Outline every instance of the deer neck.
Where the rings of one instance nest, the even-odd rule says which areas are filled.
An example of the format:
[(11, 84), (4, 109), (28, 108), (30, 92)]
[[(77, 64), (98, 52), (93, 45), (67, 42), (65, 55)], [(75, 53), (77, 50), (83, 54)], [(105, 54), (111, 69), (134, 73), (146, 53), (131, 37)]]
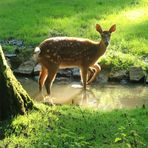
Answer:
[(108, 44), (107, 46), (103, 40), (101, 40), (98, 44), (98, 53), (99, 57), (103, 55), (106, 51)]

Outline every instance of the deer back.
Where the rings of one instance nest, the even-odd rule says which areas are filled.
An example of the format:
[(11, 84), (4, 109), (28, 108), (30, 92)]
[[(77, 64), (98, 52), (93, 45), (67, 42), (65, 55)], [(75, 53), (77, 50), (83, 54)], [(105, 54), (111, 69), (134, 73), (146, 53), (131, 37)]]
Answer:
[(77, 66), (82, 64), (85, 63), (89, 65), (90, 65), (96, 61), (98, 57), (97, 53), (98, 51), (98, 43), (87, 39), (76, 38), (66, 37), (56, 37), (54, 38), (50, 38), (42, 42), (39, 47), (41, 51), (39, 55), (40, 58), (45, 60), (50, 61), (54, 63), (63, 65), (64, 66)]

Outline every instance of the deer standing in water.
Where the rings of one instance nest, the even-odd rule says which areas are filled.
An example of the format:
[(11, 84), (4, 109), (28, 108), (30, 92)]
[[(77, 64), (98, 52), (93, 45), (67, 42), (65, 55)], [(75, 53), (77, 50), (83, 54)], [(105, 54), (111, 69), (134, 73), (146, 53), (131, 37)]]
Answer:
[[(100, 33), (101, 37), (101, 41), (99, 42), (95, 42), (88, 39), (69, 37), (56, 37), (47, 39), (42, 42), (39, 46), (35, 48), (35, 55), (36, 53), (38, 63), (40, 63), (42, 67), (39, 78), (39, 90), (41, 91), (45, 82), (45, 86), (48, 94), (49, 96), (51, 92), (51, 87), (57, 72), (59, 68), (63, 68), (78, 67), (80, 68), (82, 83), (83, 81), (83, 87), (85, 91), (86, 89), (86, 85), (91, 83), (95, 78), (97, 74), (101, 71), (101, 68), (97, 63), (98, 58), (100, 57), (104, 54), (109, 43), (110, 38), (112, 31), (113, 33), (116, 29), (116, 25), (111, 26), (111, 28), (107, 31), (103, 31), (100, 25), (96, 23), (96, 30)], [(88, 72), (92, 74), (88, 76)]]

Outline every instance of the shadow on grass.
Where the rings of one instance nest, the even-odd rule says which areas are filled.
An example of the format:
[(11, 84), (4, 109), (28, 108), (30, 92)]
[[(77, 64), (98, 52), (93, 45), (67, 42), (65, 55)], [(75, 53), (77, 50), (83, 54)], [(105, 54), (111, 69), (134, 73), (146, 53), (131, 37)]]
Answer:
[(5, 138), (5, 134), (9, 128), (10, 130), (11, 128), (11, 124), (13, 120), (11, 119), (7, 119), (9, 120), (1, 121), (0, 122), (0, 140), (3, 140)]
[[(148, 120), (147, 118), (148, 108), (143, 108), (128, 110), (115, 110), (111, 112), (102, 112), (89, 109), (85, 109), (75, 106), (59, 106), (51, 107), (44, 105), (44, 109), (42, 109), (38, 112), (39, 114), (38, 118), (32, 118), (31, 112), (27, 119), (29, 122), (28, 126), (24, 126), (23, 124), (19, 124), (15, 127), (11, 126), (12, 121), (8, 121), (1, 124), (1, 129), (7, 133), (6, 139), (8, 136), (10, 137), (9, 142), (7, 140), (6, 144), (9, 143), (9, 146), (19, 145), (20, 147), (25, 145), (29, 147), (31, 146), (36, 147), (92, 147), (107, 147), (114, 146), (118, 147), (123, 146), (123, 147), (129, 145), (133, 147), (143, 147), (147, 144), (147, 124)], [(15, 139), (13, 138), (15, 134)]]
[[(146, 145), (142, 142), (146, 142), (146, 139), (147, 135), (145, 132), (146, 124), (146, 120), (143, 118), (145, 118), (147, 113), (143, 110), (134, 110), (128, 111), (120, 110), (122, 111), (117, 110), (107, 113), (102, 113), (95, 111), (90, 110), (86, 110), (76, 107), (71, 107), (70, 109), (68, 108), (64, 108), (64, 110), (68, 110), (66, 112), (59, 115), (59, 119), (57, 123), (56, 124), (56, 128), (55, 130), (53, 126), (52, 134), (51, 134), (54, 138), (51, 137), (51, 139), (47, 140), (50, 145), (54, 144), (57, 146), (61, 146), (65, 148), (67, 140), (69, 143), (67, 144), (72, 145), (77, 143), (80, 146), (88, 147), (91, 146), (98, 147), (102, 146), (105, 147), (109, 145), (120, 146), (120, 145), (124, 146), (128, 144), (132, 146), (139, 146)], [(118, 142), (114, 142), (116, 138), (121, 138)], [(122, 138), (122, 134), (125, 134), (125, 138), (124, 135)], [(133, 133), (134, 131), (135, 135)]]

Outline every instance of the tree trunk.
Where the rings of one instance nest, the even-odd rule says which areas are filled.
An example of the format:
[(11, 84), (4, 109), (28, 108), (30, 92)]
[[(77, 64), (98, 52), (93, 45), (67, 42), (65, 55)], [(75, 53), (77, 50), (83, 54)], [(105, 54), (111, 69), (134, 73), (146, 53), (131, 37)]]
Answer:
[(13, 73), (9, 67), (3, 53), (1, 46), (0, 47), (0, 120), (6, 119), (12, 116), (19, 114), (25, 114), (28, 109), (32, 109), (33, 107), (33, 102), (29, 95), (27, 93), (23, 88), (19, 82), (18, 81), (13, 74)]

